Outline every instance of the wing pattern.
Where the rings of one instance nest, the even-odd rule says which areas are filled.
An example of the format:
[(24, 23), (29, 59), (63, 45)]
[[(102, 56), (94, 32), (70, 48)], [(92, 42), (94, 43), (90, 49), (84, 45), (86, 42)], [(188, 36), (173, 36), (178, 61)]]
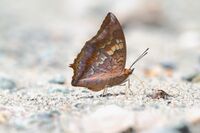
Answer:
[(74, 61), (74, 63), (70, 65), (74, 70), (74, 75), (72, 78), (72, 84), (76, 84), (79, 80), (89, 78), (100, 75), (103, 73), (118, 72), (123, 70), (125, 66), (126, 60), (126, 44), (124, 34), (123, 32), (120, 24), (116, 17), (111, 13), (108, 13), (108, 14), (103, 22), (100, 29), (94, 37), (85, 43), (85, 45)]

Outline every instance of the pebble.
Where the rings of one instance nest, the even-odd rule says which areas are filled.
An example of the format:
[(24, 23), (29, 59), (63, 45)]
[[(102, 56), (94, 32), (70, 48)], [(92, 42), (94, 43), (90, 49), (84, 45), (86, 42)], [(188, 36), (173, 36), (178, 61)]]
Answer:
[(167, 127), (168, 126), (159, 128), (154, 128), (150, 130), (142, 132), (143, 133), (191, 133), (189, 128), (186, 124), (182, 123), (179, 123), (179, 124)]
[(172, 77), (173, 73), (173, 71), (172, 66), (166, 66), (168, 65), (165, 66), (158, 65), (154, 66), (145, 68), (144, 72), (145, 76), (150, 77), (167, 77), (165, 76), (169, 77)]
[(16, 83), (12, 80), (7, 78), (1, 77), (0, 78), (0, 89), (7, 90), (14, 90), (12, 89), (16, 88)]
[(165, 61), (167, 62), (162, 62), (160, 63), (163, 68), (168, 69), (172, 69), (172, 70), (176, 69), (176, 67), (175, 63), (169, 62)]
[(7, 122), (8, 118), (7, 114), (3, 112), (0, 112), (0, 124), (3, 124)]
[(74, 106), (79, 109), (83, 109), (87, 106), (86, 105), (82, 103), (78, 103), (74, 105)]
[(64, 84), (65, 82), (65, 77), (62, 75), (60, 74), (53, 77), (53, 78), (49, 80), (49, 83), (60, 84)]
[(192, 82), (197, 83), (199, 83), (200, 81), (200, 73), (198, 74), (193, 78)]
[(89, 93), (89, 91), (87, 90), (82, 90), (82, 93)]
[(53, 111), (42, 113), (37, 114), (36, 117), (40, 119), (50, 119), (56, 116), (59, 116), (60, 114), (60, 112), (56, 110), (53, 110)]
[(66, 88), (55, 88), (53, 87), (48, 89), (48, 93), (58, 93), (69, 94), (70, 92), (70, 90)]
[(32, 122), (37, 121), (43, 122), (46, 123), (50, 123), (53, 118), (59, 116), (60, 114), (60, 112), (55, 110), (53, 111), (41, 113), (36, 114), (32, 116), (31, 117)]
[(185, 80), (189, 82), (198, 83), (200, 82), (200, 73), (194, 73), (196, 74), (192, 74), (186, 77), (183, 77), (183, 80)]
[(150, 94), (146, 96), (149, 97), (151, 97), (153, 99), (160, 99), (160, 98), (164, 99), (168, 99), (169, 96), (172, 96), (170, 95), (164, 91), (162, 90), (156, 90), (152, 93), (154, 94)]
[(123, 132), (122, 130), (121, 133), (135, 133), (136, 131), (131, 127), (127, 129), (126, 128)]

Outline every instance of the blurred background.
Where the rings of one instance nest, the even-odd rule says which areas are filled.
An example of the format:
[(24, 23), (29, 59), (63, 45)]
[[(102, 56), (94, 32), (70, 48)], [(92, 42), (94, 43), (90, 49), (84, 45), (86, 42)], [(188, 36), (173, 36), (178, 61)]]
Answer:
[(199, 15), (200, 9), (200, 2), (196, 0), (189, 2), (186, 0), (170, 0), (166, 1), (154, 0), (132, 0), (114, 1), (108, 0), (98, 1), (86, 0), (82, 1), (64, 0), (22, 0), (18, 1), (6, 0), (0, 0), (0, 7), (0, 72), (5, 75), (10, 74), (17, 76), (24, 77), (27, 72), (31, 76), (36, 72), (41, 73), (58, 72), (66, 74), (70, 83), (72, 74), (72, 69), (68, 68), (68, 64), (72, 63), (75, 58), (87, 40), (94, 36), (99, 29), (102, 22), (108, 12), (113, 12), (117, 17), (123, 27), (126, 39), (128, 51), (127, 62), (128, 67), (144, 49), (150, 47), (149, 55), (136, 66), (138, 70), (142, 69), (147, 76), (153, 76), (158, 75), (163, 72), (163, 67), (177, 70), (179, 78), (196, 73), (200, 71), (200, 19)]

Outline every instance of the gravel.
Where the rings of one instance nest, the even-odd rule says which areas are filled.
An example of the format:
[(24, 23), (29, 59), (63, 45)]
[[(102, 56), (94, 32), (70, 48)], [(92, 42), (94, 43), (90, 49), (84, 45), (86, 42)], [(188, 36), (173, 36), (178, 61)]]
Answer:
[[(38, 132), (47, 133), (144, 133), (200, 133), (200, 88), (199, 75), (200, 71), (199, 54), (200, 45), (199, 37), (200, 33), (198, 8), (199, 1), (195, 0), (190, 5), (185, 1), (168, 2), (144, 1), (134, 1), (127, 0), (119, 2), (101, 1), (94, 2), (90, 0), (84, 1), (84, 4), (71, 1), (24, 1), (20, 2), (8, 1), (0, 1), (0, 17), (2, 21), (0, 23), (0, 95), (0, 131), (3, 133), (19, 133), (17, 132), (32, 133)], [(106, 95), (102, 96), (103, 91), (97, 92), (93, 92), (85, 88), (71, 86), (71, 80), (73, 73), (72, 69), (68, 67), (72, 62), (87, 40), (89, 40), (97, 31), (108, 10), (112, 11), (118, 18), (123, 27), (126, 38), (127, 46), (127, 62), (126, 67), (128, 68), (141, 52), (148, 47), (150, 48), (148, 55), (142, 60), (136, 64), (134, 73), (130, 77), (132, 94), (127, 89), (127, 85), (121, 86), (116, 86), (109, 88)], [(158, 90), (161, 90), (169, 94), (158, 96)]]

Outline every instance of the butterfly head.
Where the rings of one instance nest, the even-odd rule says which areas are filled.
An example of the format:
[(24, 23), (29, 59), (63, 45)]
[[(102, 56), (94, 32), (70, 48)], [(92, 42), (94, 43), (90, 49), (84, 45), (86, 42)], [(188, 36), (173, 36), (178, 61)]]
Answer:
[(133, 73), (134, 69), (124, 69), (124, 73), (125, 75), (129, 75)]
[(132, 68), (134, 64), (140, 60), (142, 58), (149, 52), (146, 52), (150, 49), (148, 48), (136, 59), (130, 67), (131, 68), (125, 69), (124, 68), (124, 73), (123, 74), (128, 76), (128, 75), (132, 74), (135, 68)]

